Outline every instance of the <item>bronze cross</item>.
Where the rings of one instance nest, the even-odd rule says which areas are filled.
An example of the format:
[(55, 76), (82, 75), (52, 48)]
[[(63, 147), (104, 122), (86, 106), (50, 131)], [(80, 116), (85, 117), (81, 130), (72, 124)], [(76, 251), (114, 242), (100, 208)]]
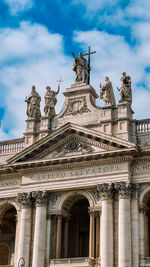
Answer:
[(61, 80), (61, 76), (60, 79), (55, 82), (59, 82), (59, 87), (60, 85), (60, 83), (63, 82), (65, 82)]
[(89, 55), (88, 56), (88, 84), (90, 84), (90, 72), (91, 68), (90, 63), (90, 56), (91, 54), (95, 54), (97, 52), (95, 51), (91, 52), (91, 48), (89, 45), (88, 49), (88, 53), (83, 54), (83, 56)]

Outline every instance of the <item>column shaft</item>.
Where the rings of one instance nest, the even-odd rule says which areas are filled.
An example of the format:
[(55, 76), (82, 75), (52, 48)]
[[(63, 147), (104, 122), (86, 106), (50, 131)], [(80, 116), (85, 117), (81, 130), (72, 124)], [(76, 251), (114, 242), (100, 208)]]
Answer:
[(50, 253), (51, 239), (51, 225), (52, 223), (51, 216), (52, 215), (48, 216), (47, 220), (47, 224), (46, 229), (47, 227), (46, 232), (46, 261), (48, 262), (50, 258)]
[(19, 260), (22, 256), (25, 260), (26, 265), (29, 266), (29, 259), (30, 251), (31, 233), (31, 220), (32, 208), (30, 207), (23, 207), (21, 213), (20, 230), (19, 240), (18, 251), (18, 262)]
[(35, 267), (44, 267), (45, 253), (46, 234), (46, 207), (44, 206), (37, 206), (36, 209), (35, 227), (34, 235), (34, 239), (33, 256), (33, 262), (32, 266)]
[(102, 201), (102, 207), (101, 226), (101, 246), (100, 244), (101, 250), (101, 267), (113, 267), (113, 200), (111, 199), (105, 199), (103, 200)]
[(96, 258), (99, 258), (100, 244), (100, 213), (96, 215)]
[(18, 202), (21, 204), (22, 208), (21, 213), (20, 224), (19, 233), (18, 250), (17, 265), (18, 265), (19, 260), (22, 256), (24, 259), (27, 267), (28, 265), (29, 267), (30, 258), (30, 254), (31, 236), (31, 230), (32, 212), (32, 205), (33, 201), (32, 200), (31, 193), (19, 193), (17, 197), (18, 198)]
[(120, 198), (119, 201), (119, 267), (131, 267), (131, 226), (130, 209), (130, 199), (128, 198)]
[(90, 258), (94, 258), (94, 220), (95, 216), (94, 218), (94, 212), (92, 211), (88, 212), (90, 213), (90, 231), (89, 246), (89, 256)]
[(33, 258), (32, 267), (44, 267), (45, 261), (45, 255), (46, 237), (46, 213), (47, 209), (46, 205), (47, 203), (47, 199), (48, 193), (44, 191), (36, 191), (38, 192), (33, 192), (32, 194), (36, 201), (36, 211), (35, 222), (34, 237), (33, 254)]
[(140, 236), (140, 258), (143, 258), (145, 256), (145, 252), (144, 239), (144, 210), (140, 208), (139, 217), (139, 222)]
[(60, 215), (58, 215), (57, 226), (57, 233), (56, 248), (56, 259), (62, 258), (61, 257), (61, 234), (62, 220), (62, 216)]
[(69, 218), (65, 218), (64, 234), (64, 257), (67, 258), (68, 256), (68, 242), (69, 228)]
[(131, 202), (131, 225), (132, 241), (132, 267), (136, 267), (139, 266), (139, 220), (138, 203), (138, 199), (132, 199)]

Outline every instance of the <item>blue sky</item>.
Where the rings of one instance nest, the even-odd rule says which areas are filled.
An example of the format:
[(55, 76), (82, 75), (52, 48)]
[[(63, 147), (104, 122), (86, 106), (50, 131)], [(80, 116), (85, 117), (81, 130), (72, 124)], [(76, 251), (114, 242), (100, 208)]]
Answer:
[[(26, 105), (24, 101), (25, 97), (30, 93), (32, 85), (35, 84), (39, 93), (42, 97), (41, 110), (43, 110), (45, 87), (49, 84), (55, 91), (57, 88), (57, 81), (61, 76), (64, 82), (61, 86), (61, 92), (58, 97), (57, 112), (62, 108), (64, 100), (62, 92), (73, 83), (75, 78), (72, 69), (72, 64), (73, 60), (71, 52), (77, 53), (81, 51), (86, 52), (89, 44), (97, 53), (92, 57), (91, 83), (99, 94), (99, 83), (104, 83), (105, 76), (109, 76), (112, 82), (117, 102), (119, 98), (119, 94), (116, 88), (120, 86), (120, 78), (123, 71), (130, 75), (132, 79), (133, 99), (133, 109), (135, 112), (135, 118), (139, 119), (150, 117), (150, 110), (149, 106), (150, 98), (150, 16), (149, 12), (150, 0), (59, 0), (0, 0), (0, 42), (1, 46), (0, 53), (0, 118), (2, 121), (2, 126), (0, 130), (0, 140), (21, 137), (25, 131)], [(103, 101), (98, 101), (98, 105), (103, 105)]]

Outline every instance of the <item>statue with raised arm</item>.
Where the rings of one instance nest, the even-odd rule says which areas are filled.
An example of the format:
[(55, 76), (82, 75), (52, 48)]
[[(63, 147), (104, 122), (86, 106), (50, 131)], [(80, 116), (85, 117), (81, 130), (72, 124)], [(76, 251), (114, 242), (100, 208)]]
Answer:
[(119, 92), (120, 90), (120, 98), (119, 102), (121, 103), (123, 102), (127, 102), (131, 104), (132, 102), (132, 94), (131, 83), (131, 79), (129, 75), (128, 77), (124, 71), (122, 74), (121, 80), (122, 84), (120, 89), (118, 88), (117, 88)]
[(26, 97), (25, 102), (27, 102), (27, 109), (26, 113), (28, 117), (28, 118), (39, 119), (41, 116), (40, 105), (41, 99), (40, 95), (36, 92), (36, 88), (33, 84), (32, 88), (31, 93), (29, 97)]
[(53, 91), (52, 92), (51, 87), (47, 86), (46, 89), (47, 90), (45, 96), (45, 103), (44, 110), (45, 116), (47, 116), (54, 117), (56, 114), (55, 110), (55, 106), (57, 102), (56, 94), (57, 95), (59, 93), (60, 89), (60, 85), (59, 83), (57, 91)]
[(88, 85), (89, 70), (88, 61), (84, 58), (82, 53), (80, 51), (78, 59), (77, 56), (76, 58), (73, 52), (72, 54), (74, 58), (73, 67), (73, 71), (75, 72), (76, 76), (75, 83), (87, 83)]
[(105, 84), (103, 85), (100, 84), (100, 99), (103, 99), (104, 103), (105, 106), (110, 105), (116, 105), (114, 94), (112, 84), (110, 80), (109, 81), (109, 77), (105, 77)]

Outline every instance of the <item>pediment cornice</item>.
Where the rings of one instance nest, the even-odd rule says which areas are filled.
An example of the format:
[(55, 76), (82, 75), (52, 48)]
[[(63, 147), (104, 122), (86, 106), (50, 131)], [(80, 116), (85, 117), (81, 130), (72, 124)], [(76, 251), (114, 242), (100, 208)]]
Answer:
[[(84, 127), (79, 126), (71, 123), (67, 123), (67, 124), (63, 126), (59, 129), (47, 136), (38, 141), (33, 144), (9, 159), (7, 160), (8, 164), (10, 164), (29, 161), (27, 162), (35, 161), (38, 159), (44, 160), (43, 156), (45, 156), (49, 153), (62, 145), (63, 146), (69, 139), (73, 138), (79, 142), (84, 149), (85, 155), (80, 154), (79, 157), (85, 158), (92, 154), (92, 158), (94, 156), (106, 155), (113, 152), (119, 153), (125, 151), (132, 150), (137, 151), (137, 146), (133, 143), (108, 135), (99, 132), (94, 130), (90, 130)], [(99, 147), (99, 151), (92, 151), (92, 146)], [(77, 159), (78, 155), (73, 155), (69, 155), (70, 159), (72, 158)], [(65, 160), (60, 154), (60, 160)], [(54, 158), (50, 160), (55, 160)]]

